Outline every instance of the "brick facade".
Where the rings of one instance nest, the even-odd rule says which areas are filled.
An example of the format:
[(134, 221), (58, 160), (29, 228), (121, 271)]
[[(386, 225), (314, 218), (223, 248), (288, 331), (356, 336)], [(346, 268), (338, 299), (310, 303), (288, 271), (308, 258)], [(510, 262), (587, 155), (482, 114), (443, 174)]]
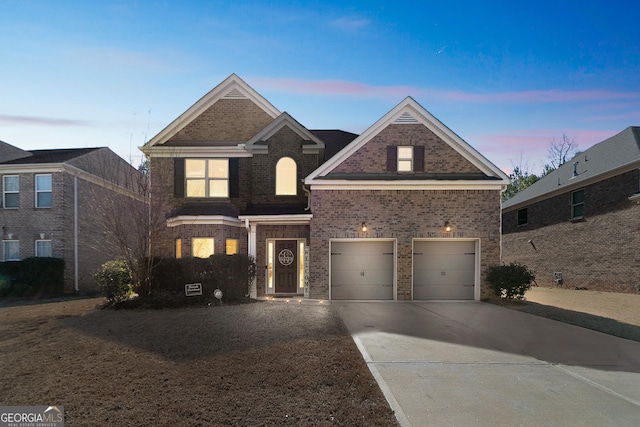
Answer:
[[(20, 259), (36, 256), (35, 240), (51, 240), (52, 256), (65, 260), (64, 292), (74, 292), (77, 284), (79, 292), (91, 292), (97, 290), (92, 273), (106, 261), (118, 258), (119, 254), (109, 235), (112, 231), (108, 229), (100, 218), (110, 214), (102, 210), (107, 203), (133, 210), (143, 202), (133, 199), (127, 195), (109, 188), (100, 178), (118, 181), (129, 190), (133, 189), (134, 176), (129, 173), (139, 173), (108, 149), (98, 149), (77, 158), (67, 161), (65, 165), (71, 165), (74, 169), (68, 169), (63, 165), (55, 168), (55, 173), (47, 164), (42, 165), (43, 174), (52, 175), (52, 206), (48, 208), (35, 208), (35, 177), (39, 172), (20, 173), (15, 174), (5, 170), (2, 175), (18, 175), (20, 180), (20, 207), (16, 209), (4, 208), (0, 210), (3, 227), (3, 240), (19, 240)], [(77, 208), (77, 234), (75, 229)], [(113, 165), (123, 166), (121, 169)]]
[[(486, 269), (500, 263), (500, 216), (499, 191), (487, 190), (326, 190), (312, 192), (312, 204), (313, 218), (311, 222), (310, 263), (311, 298), (329, 298), (329, 240), (333, 238), (391, 238), (397, 240), (397, 300), (410, 300), (412, 293), (412, 239), (436, 238), (480, 239), (481, 255), (481, 298), (490, 295), (484, 278)], [(443, 223), (448, 220), (454, 227), (450, 233), (443, 233)], [(358, 231), (362, 221), (368, 225), (368, 232)]]
[(386, 173), (386, 146), (425, 146), (425, 171), (443, 173), (481, 173), (481, 171), (459, 154), (449, 145), (422, 124), (392, 124), (387, 127), (369, 141), (365, 145), (335, 168), (332, 172), (339, 173), (361, 172), (366, 173)]
[[(536, 283), (541, 286), (553, 286), (554, 272), (562, 273), (565, 288), (583, 287), (594, 290), (635, 293), (640, 281), (640, 251), (640, 205), (628, 200), (629, 196), (637, 191), (640, 171), (636, 169), (583, 187), (585, 198), (585, 218), (579, 221), (570, 221), (571, 203), (571, 191), (566, 192), (530, 205), (513, 208), (503, 213), (503, 258), (506, 263), (517, 262), (527, 265), (537, 273)], [(527, 207), (528, 224), (517, 226), (517, 209)], [(529, 241), (535, 245), (535, 250)]]

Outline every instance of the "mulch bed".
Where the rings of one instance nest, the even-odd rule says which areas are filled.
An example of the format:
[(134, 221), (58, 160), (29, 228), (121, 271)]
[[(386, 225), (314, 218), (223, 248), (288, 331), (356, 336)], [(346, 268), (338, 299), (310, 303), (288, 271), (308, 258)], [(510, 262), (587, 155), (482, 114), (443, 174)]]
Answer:
[(66, 426), (107, 425), (130, 426), (144, 425), (309, 426), (395, 426), (397, 421), (342, 322), (329, 304), (288, 304), (281, 302), (264, 302), (242, 305), (160, 310), (95, 310), (98, 298), (45, 304), (0, 308), (0, 369), (3, 377), (0, 383), (0, 403), (4, 405), (64, 405)]

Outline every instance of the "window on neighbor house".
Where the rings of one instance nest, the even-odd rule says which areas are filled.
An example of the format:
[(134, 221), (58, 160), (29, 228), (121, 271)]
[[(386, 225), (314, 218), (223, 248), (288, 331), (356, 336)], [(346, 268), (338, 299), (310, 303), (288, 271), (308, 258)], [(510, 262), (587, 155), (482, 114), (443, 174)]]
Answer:
[(214, 238), (192, 238), (192, 257), (207, 258), (214, 254)]
[(297, 195), (297, 166), (295, 161), (289, 157), (284, 157), (279, 159), (276, 165), (276, 195)]
[(182, 240), (181, 238), (177, 238), (176, 240), (175, 238), (175, 258), (182, 258)]
[(528, 209), (526, 208), (522, 208), (524, 209), (519, 209), (517, 212), (517, 225), (520, 226), (528, 224)]
[(19, 240), (3, 240), (3, 261), (15, 261), (20, 260), (19, 249)]
[(228, 159), (185, 159), (186, 197), (195, 197), (218, 198), (229, 196), (229, 163)]
[(571, 219), (580, 219), (584, 217), (584, 189), (580, 189), (572, 192), (571, 195)]
[(15, 175), (13, 176), (3, 176), (3, 208), (19, 208), (19, 176)]
[(36, 208), (48, 208), (52, 207), (52, 174), (47, 174), (45, 175), (36, 175), (35, 178), (36, 202)]
[(238, 253), (238, 240), (236, 239), (226, 239), (226, 251), (225, 251), (227, 255), (234, 255)]
[(52, 257), (52, 241), (50, 240), (36, 240), (35, 245), (35, 256), (38, 257)]

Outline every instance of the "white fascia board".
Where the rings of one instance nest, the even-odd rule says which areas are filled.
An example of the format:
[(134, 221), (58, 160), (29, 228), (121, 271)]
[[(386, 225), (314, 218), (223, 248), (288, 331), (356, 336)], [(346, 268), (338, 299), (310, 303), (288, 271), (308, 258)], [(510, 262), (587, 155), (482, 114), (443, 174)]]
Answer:
[(243, 221), (247, 220), (251, 223), (261, 224), (280, 225), (309, 224), (309, 223), (313, 216), (312, 214), (287, 214), (283, 215), (242, 215), (237, 218)]
[(243, 144), (233, 146), (209, 147), (197, 147), (193, 146), (189, 147), (169, 147), (157, 146), (149, 149), (144, 153), (152, 157), (166, 157), (179, 158), (192, 157), (215, 158), (251, 157), (253, 155), (245, 149)]
[(218, 215), (197, 215), (193, 216), (189, 215), (181, 215), (167, 220), (167, 227), (173, 227), (183, 225), (224, 225), (244, 228), (244, 224), (237, 218)]
[(408, 97), (400, 103), (340, 151), (331, 159), (310, 174), (309, 178), (326, 175), (369, 141), (390, 125), (404, 113), (408, 112), (414, 116), (418, 122), (433, 132), (471, 163), (486, 174), (495, 176), (505, 180), (508, 176), (457, 135), (420, 105), (412, 97)]
[(58, 163), (54, 164), (20, 164), (0, 165), (0, 174), (6, 174), (29, 173), (51, 173), (62, 172), (65, 165), (62, 163)]
[(238, 90), (245, 96), (257, 105), (274, 119), (280, 115), (280, 111), (235, 74), (232, 74), (201, 98), (193, 105), (161, 131), (141, 148), (145, 154), (153, 147), (164, 143), (190, 123), (208, 108), (224, 97), (234, 88)]
[(318, 180), (305, 182), (306, 185), (310, 185), (311, 191), (318, 190), (497, 190), (501, 191), (507, 186), (503, 181), (496, 181), (491, 183), (484, 181), (418, 181), (395, 181), (391, 182), (387, 181), (355, 181), (323, 180), (321, 184)]

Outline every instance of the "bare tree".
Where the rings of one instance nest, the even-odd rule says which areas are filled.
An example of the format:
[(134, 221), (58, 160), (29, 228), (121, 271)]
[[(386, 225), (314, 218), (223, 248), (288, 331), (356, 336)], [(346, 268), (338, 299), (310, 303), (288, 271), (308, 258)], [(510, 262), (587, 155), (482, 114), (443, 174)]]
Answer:
[(548, 153), (548, 157), (551, 163), (551, 168), (555, 169), (574, 157), (577, 153), (578, 145), (574, 139), (570, 139), (566, 134), (563, 134), (560, 140), (553, 138), (549, 146)]

